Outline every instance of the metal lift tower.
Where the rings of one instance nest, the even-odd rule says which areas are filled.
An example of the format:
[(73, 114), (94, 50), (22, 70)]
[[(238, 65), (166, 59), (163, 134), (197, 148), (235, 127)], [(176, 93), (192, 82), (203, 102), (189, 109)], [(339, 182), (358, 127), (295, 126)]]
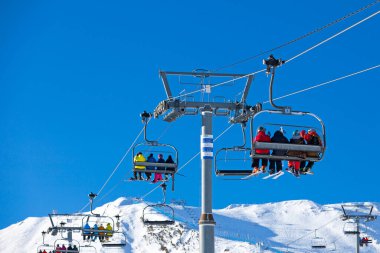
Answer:
[[(355, 222), (355, 227), (356, 228), (347, 230), (345, 229), (344, 233), (354, 235), (356, 235), (356, 253), (360, 253), (360, 221), (368, 222), (373, 221), (378, 217), (372, 214), (373, 209), (373, 205), (341, 205), (343, 213), (344, 214), (340, 217), (343, 221), (352, 220)], [(366, 214), (362, 214), (366, 212), (368, 213)]]
[[(201, 171), (201, 214), (199, 219), (200, 253), (215, 253), (214, 233), (215, 223), (212, 212), (212, 175), (213, 153), (213, 141), (212, 116), (230, 116), (229, 123), (242, 123), (247, 121), (255, 113), (261, 109), (261, 104), (254, 106), (250, 106), (246, 104), (246, 100), (254, 75), (213, 73), (203, 70), (191, 72), (175, 72), (159, 71), (166, 93), (167, 99), (159, 103), (154, 112), (155, 119), (164, 113), (163, 120), (171, 123), (181, 116), (200, 114), (202, 119), (201, 132)], [(245, 79), (246, 81), (245, 86), (240, 101), (225, 101), (221, 102), (211, 101), (189, 101), (182, 96), (173, 97), (168, 80), (168, 76), (187, 77), (195, 77), (201, 80), (202, 91), (206, 93), (211, 93), (214, 85), (208, 84), (204, 84), (204, 80), (211, 77)]]

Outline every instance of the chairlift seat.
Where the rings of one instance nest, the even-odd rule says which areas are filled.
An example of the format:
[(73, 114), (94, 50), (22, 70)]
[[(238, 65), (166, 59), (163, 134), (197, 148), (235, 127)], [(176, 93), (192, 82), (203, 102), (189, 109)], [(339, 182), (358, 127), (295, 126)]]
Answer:
[(176, 221), (170, 220), (157, 221), (151, 220), (143, 220), (144, 225), (165, 225), (163, 226), (168, 225), (173, 225), (175, 222)]
[(221, 176), (241, 176), (248, 175), (252, 174), (252, 169), (248, 169), (250, 170), (218, 170), (216, 171), (216, 175)]
[(326, 248), (326, 245), (312, 245), (312, 248), (318, 249), (322, 249)]
[[(169, 173), (173, 174), (176, 172), (178, 165), (174, 163), (161, 163), (143, 162), (133, 162), (134, 166), (142, 166), (153, 167), (157, 167), (157, 170), (153, 169), (149, 169), (143, 168), (145, 169), (139, 169), (134, 167), (133, 170), (134, 172), (138, 172), (159, 173)], [(169, 171), (168, 169), (169, 167)]]
[(102, 247), (109, 247), (107, 248), (116, 247), (125, 247), (126, 245), (126, 243), (124, 242), (116, 243), (104, 242), (103, 244), (102, 242)]
[(280, 150), (290, 150), (294, 151), (313, 152), (319, 153), (323, 152), (323, 147), (318, 145), (295, 144), (281, 143), (261, 142), (254, 142), (253, 144), (253, 148), (256, 149), (261, 149)]
[(307, 157), (309, 156), (304, 157), (298, 156), (294, 156), (284, 155), (284, 156), (265, 154), (255, 154), (251, 156), (254, 158), (260, 158), (274, 160), (279, 160), (298, 161), (311, 161), (316, 162), (320, 161), (320, 158), (318, 157)]
[[(82, 231), (82, 235), (89, 235), (91, 233), (100, 233), (113, 234), (116, 232), (113, 230), (96, 230), (89, 228), (91, 229), (87, 229), (83, 228)], [(88, 233), (86, 234), (83, 233)]]

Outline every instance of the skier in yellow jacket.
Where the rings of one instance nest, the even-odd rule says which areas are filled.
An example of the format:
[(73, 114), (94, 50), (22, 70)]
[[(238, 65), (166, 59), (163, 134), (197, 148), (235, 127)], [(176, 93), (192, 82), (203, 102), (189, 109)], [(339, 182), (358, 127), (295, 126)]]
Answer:
[(112, 237), (112, 225), (111, 227), (110, 223), (107, 223), (106, 229), (108, 232), (106, 234), (106, 240), (109, 241), (109, 238)]
[[(134, 158), (134, 162), (146, 162), (146, 159), (140, 151)], [(130, 179), (135, 180), (137, 180), (137, 172), (139, 176), (138, 180), (143, 180), (142, 176), (142, 172), (138, 172), (134, 171), (134, 177)], [(147, 167), (143, 166), (137, 165), (135, 166), (135, 170), (143, 170)]]

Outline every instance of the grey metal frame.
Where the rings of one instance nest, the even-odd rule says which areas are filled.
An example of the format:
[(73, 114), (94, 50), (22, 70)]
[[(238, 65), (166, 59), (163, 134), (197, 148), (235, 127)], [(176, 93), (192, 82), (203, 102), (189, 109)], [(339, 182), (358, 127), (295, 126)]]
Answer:
[(53, 217), (56, 216), (64, 216), (71, 217), (69, 216), (76, 217), (84, 217), (88, 215), (80, 214), (48, 214), (50, 221), (52, 225), (48, 230), (48, 233), (53, 231), (58, 232), (75, 231), (81, 231), (82, 229), (82, 227), (75, 227), (59, 226), (56, 224), (54, 224)]
[[(246, 105), (245, 101), (248, 94), (251, 83), (253, 79), (253, 75), (237, 74), (228, 74), (204, 72), (170, 72), (160, 71), (160, 75), (162, 79), (167, 96), (167, 99), (159, 103), (154, 112), (154, 117), (156, 118), (164, 114), (170, 109), (172, 110), (164, 116), (163, 121), (172, 122), (181, 116), (186, 115), (186, 111), (191, 110), (191, 115), (195, 115), (199, 113), (202, 115), (202, 135), (212, 135), (212, 116), (227, 116), (226, 112), (234, 112), (234, 116), (230, 119), (230, 123), (240, 123), (247, 122), (252, 113), (256, 111), (258, 107), (254, 107)], [(183, 101), (173, 98), (167, 78), (168, 75), (178, 75), (176, 76), (187, 75), (201, 77), (210, 77), (214, 76), (227, 77), (234, 77), (247, 78), (246, 85), (240, 102), (203, 102)], [(212, 253), (215, 251), (214, 238), (214, 228), (216, 223), (213, 218), (212, 211), (212, 161), (208, 159), (201, 159), (202, 164), (201, 171), (202, 179), (201, 188), (202, 210), (199, 222), (200, 253)]]

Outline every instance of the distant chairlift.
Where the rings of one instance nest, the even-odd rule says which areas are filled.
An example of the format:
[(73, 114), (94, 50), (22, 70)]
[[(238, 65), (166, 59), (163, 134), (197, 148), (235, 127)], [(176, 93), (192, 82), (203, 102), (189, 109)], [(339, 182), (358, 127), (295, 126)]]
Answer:
[(223, 148), (217, 151), (215, 156), (214, 163), (215, 172), (217, 176), (237, 176), (248, 175), (252, 173), (250, 153), (252, 148), (246, 147), (246, 133), (245, 131), (246, 127), (246, 123), (241, 123), (242, 132), (243, 136), (243, 144), (240, 146), (238, 146)]
[(37, 248), (37, 253), (40, 253), (44, 251), (45, 250), (47, 252), (53, 252), (55, 250), (54, 245), (44, 244), (40, 245)]
[[(133, 147), (132, 157), (133, 165), (133, 172), (152, 173), (152, 178), (154, 173), (170, 174), (172, 178), (172, 189), (174, 192), (174, 176), (177, 171), (178, 167), (178, 153), (177, 149), (173, 146), (169, 144), (163, 144), (156, 141), (148, 140), (146, 131), (148, 122), (152, 115), (144, 111), (141, 115), (144, 126), (144, 142), (137, 144)], [(158, 159), (158, 155), (161, 154), (163, 155), (165, 160), (171, 155), (174, 163), (155, 163), (149, 162), (135, 161), (135, 157), (140, 151), (147, 160), (149, 154), (153, 154), (156, 160)], [(148, 169), (145, 167), (150, 167), (154, 169)]]
[[(271, 77), (269, 89), (269, 100), (272, 106), (277, 109), (271, 110), (263, 110), (253, 115), (251, 119), (251, 136), (252, 158), (262, 158), (276, 160), (285, 160), (308, 161), (319, 162), (323, 157), (325, 152), (326, 146), (326, 137), (325, 126), (322, 120), (318, 116), (314, 114), (309, 112), (297, 111), (293, 111), (291, 107), (285, 106), (278, 106), (274, 104), (272, 96), (273, 85), (276, 67), (281, 65), (285, 61), (278, 60), (271, 56), (269, 60), (264, 61), (267, 66), (267, 73), (271, 73)], [(315, 145), (290, 144), (284, 143), (253, 142), (255, 134), (254, 130), (259, 126), (255, 126), (254, 123), (255, 119), (260, 115), (265, 114), (275, 114), (287, 116), (308, 116), (316, 119), (319, 123), (321, 130), (320, 137), (322, 142), (321, 146)], [(280, 156), (275, 156), (268, 154), (259, 154), (254, 151), (257, 149), (282, 150), (300, 151), (307, 155), (300, 156), (292, 156), (288, 155)], [(307, 154), (314, 154), (310, 156)]]
[(164, 182), (161, 186), (162, 188), (164, 197), (163, 198), (163, 202), (158, 204), (149, 205), (147, 206), (143, 209), (143, 213), (141, 218), (144, 225), (163, 226), (172, 225), (175, 223), (174, 214), (174, 209), (168, 205), (166, 203), (166, 185)]
[[(59, 253), (57, 252), (64, 253), (79, 253), (80, 251), (80, 244), (78, 241), (74, 240), (70, 237), (68, 238), (64, 238), (55, 240), (54, 245), (54, 250), (51, 252), (55, 253)], [(73, 250), (66, 249), (70, 246), (74, 247), (75, 244), (76, 250), (72, 249)], [(66, 250), (60, 249), (58, 249), (58, 244), (59, 246), (60, 247), (65, 246)]]
[(325, 249), (326, 247), (326, 240), (324, 238), (320, 237), (318, 237), (316, 231), (318, 230), (315, 230), (315, 237), (312, 239), (311, 244), (311, 248), (314, 249)]
[[(91, 235), (93, 238), (94, 234), (98, 237), (104, 237), (104, 240), (100, 241), (103, 247), (124, 247), (126, 244), (126, 239), (125, 234), (119, 231), (120, 227), (120, 215), (115, 215), (116, 220), (116, 224), (113, 218), (109, 216), (100, 215), (100, 214), (93, 213), (93, 201), (97, 195), (91, 192), (89, 195), (90, 203), (91, 214), (85, 216), (82, 220), (82, 237)], [(98, 227), (102, 224), (105, 229), (96, 229), (98, 230), (92, 229), (96, 223)], [(111, 230), (106, 229), (108, 223), (111, 225)], [(90, 227), (90, 229), (84, 227), (87, 223)], [(117, 226), (115, 230), (115, 225)]]
[(351, 235), (359, 234), (365, 231), (360, 231), (360, 227), (358, 227), (359, 225), (357, 222), (353, 221), (347, 221), (344, 225), (343, 229), (344, 233), (344, 234)]

